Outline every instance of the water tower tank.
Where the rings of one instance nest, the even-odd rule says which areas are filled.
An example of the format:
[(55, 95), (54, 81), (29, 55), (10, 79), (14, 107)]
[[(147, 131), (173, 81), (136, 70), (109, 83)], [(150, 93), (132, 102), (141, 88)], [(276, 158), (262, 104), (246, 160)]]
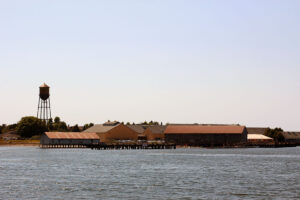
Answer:
[(39, 87), (40, 89), (40, 94), (39, 95), (42, 100), (47, 100), (49, 98), (50, 94), (49, 93), (49, 89), (50, 87), (44, 83), (44, 84)]

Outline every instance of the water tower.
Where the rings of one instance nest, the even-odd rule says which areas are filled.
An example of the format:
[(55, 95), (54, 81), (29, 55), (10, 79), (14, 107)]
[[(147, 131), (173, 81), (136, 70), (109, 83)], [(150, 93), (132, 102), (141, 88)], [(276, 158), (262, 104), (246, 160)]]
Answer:
[(50, 95), (49, 91), (50, 87), (44, 83), (44, 84), (39, 87), (40, 91), (39, 96), (38, 106), (37, 117), (38, 118), (47, 122), (51, 117), (50, 99)]

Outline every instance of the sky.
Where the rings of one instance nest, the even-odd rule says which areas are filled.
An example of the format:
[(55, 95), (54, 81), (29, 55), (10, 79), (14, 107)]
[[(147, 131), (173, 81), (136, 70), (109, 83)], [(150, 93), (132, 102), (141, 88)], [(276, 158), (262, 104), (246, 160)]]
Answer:
[(38, 100), (39, 86), (45, 82), (50, 86), (52, 112), (53, 116), (59, 116), (69, 124), (102, 123), (108, 120), (115, 120), (127, 122), (139, 122), (153, 120), (166, 123), (219, 123), (238, 124), (257, 127), (280, 127), (287, 131), (300, 131), (300, 11), (300, 1), (286, 0), (218, 0), (151, 0), (146, 1), (138, 0), (88, 0), (84, 1), (74, 0), (46, 0), (42, 1), (0, 0), (0, 124), (16, 123), (22, 116), (36, 116)]

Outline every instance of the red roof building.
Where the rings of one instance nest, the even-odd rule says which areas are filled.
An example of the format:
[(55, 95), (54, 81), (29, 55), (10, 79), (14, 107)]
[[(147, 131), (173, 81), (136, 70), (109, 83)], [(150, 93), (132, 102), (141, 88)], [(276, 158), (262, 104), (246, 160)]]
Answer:
[(41, 136), (40, 143), (42, 146), (45, 145), (82, 145), (97, 144), (100, 142), (99, 137), (96, 133), (73, 132), (72, 132), (46, 132)]

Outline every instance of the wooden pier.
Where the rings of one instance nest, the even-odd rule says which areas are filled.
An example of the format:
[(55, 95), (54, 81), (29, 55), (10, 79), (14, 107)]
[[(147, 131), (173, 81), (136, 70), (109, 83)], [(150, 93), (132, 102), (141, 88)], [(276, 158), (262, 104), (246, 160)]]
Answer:
[(81, 144), (80, 145), (68, 144), (63, 145), (61, 144), (40, 144), (39, 147), (44, 149), (57, 148), (90, 148), (87, 145)]
[(93, 150), (118, 150), (127, 149), (127, 150), (131, 149), (135, 150), (140, 149), (176, 149), (176, 145), (174, 144), (146, 144), (148, 145), (142, 144), (107, 144), (101, 143), (103, 144), (96, 144), (76, 145), (60, 145), (56, 144), (46, 145), (40, 145), (40, 148), (46, 149), (49, 148), (89, 148)]
[(146, 145), (132, 144), (117, 144), (107, 145), (99, 144), (97, 145), (89, 145), (89, 149), (90, 148), (94, 150), (102, 150), (119, 149), (176, 149), (176, 145), (172, 144), (150, 144)]

